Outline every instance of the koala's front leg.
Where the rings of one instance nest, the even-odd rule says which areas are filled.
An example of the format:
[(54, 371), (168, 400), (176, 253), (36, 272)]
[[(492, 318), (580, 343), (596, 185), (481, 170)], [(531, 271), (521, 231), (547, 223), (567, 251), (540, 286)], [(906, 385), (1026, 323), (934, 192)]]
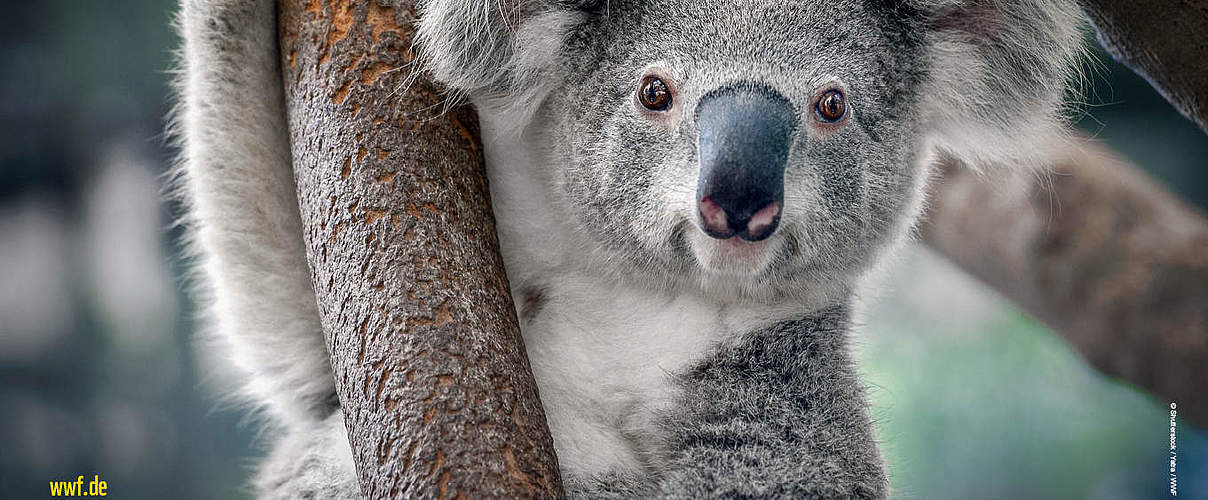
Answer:
[(312, 426), (293, 429), (278, 439), (270, 455), (262, 464), (255, 480), (256, 497), (263, 499), (361, 499), (359, 482), (341, 410), (337, 410), (324, 420), (314, 422)]
[(663, 422), (667, 436), (663, 458), (650, 465), (655, 474), (650, 478), (607, 477), (584, 481), (567, 480), (572, 498), (883, 498), (888, 496), (888, 484), (867, 413), (864, 394), (847, 351), (847, 311), (836, 306), (800, 320), (785, 322), (749, 335), (740, 345), (724, 348), (681, 379), (685, 389), (681, 401)]

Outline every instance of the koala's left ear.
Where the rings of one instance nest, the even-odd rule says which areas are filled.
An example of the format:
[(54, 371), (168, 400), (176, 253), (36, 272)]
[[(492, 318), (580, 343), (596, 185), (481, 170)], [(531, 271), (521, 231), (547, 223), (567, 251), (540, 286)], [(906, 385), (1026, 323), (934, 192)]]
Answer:
[(1052, 138), (1063, 135), (1065, 116), (1064, 98), (1070, 81), (1078, 72), (1079, 56), (1084, 53), (1081, 12), (1073, 0), (908, 0), (926, 19), (931, 71), (922, 98), (927, 129), (934, 131), (937, 147), (975, 167), (996, 163), (1025, 164), (1038, 162), (1042, 153), (1039, 145), (1053, 143)]
[(437, 80), (447, 85), (453, 93), (475, 97), (505, 97), (530, 92), (539, 85), (541, 76), (554, 65), (567, 33), (585, 20), (596, 1), (536, 0), (424, 0), (419, 3), (419, 16), (416, 45), (421, 61)]

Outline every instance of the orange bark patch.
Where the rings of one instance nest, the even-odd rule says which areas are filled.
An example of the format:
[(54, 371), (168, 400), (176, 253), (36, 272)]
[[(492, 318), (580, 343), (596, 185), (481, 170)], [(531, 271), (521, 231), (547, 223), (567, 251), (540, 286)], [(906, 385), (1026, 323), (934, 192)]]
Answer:
[(447, 301), (445, 301), (434, 311), (433, 318), (426, 318), (422, 317), (412, 318), (409, 322), (407, 331), (409, 332), (411, 326), (429, 327), (436, 326), (442, 326), (453, 322), (454, 320)]
[(408, 214), (418, 219), (424, 219), (423, 213), (419, 209), (413, 202), (409, 202), (406, 211)]
[(453, 318), (449, 308), (448, 301), (444, 302), (437, 308), (435, 321), (435, 325), (444, 325), (452, 322)]
[(479, 150), (478, 140), (462, 122), (457, 117), (456, 113), (449, 113), (448, 115), (452, 123), (457, 129), (458, 134), (462, 136), (473, 150)]
[(365, 219), (367, 224), (371, 224), (382, 218), (387, 216), (388, 214), (386, 210), (374, 209), (367, 209), (365, 212)]
[(354, 69), (358, 67), (363, 59), (366, 57), (366, 53), (362, 53), (357, 55), (355, 59), (346, 67), (346, 70), (350, 69)]
[(385, 62), (377, 61), (364, 70), (362, 72), (361, 82), (366, 85), (373, 85), (381, 75), (393, 70), (393, 66)]
[(384, 32), (390, 32), (399, 33), (399, 26), (395, 23), (392, 8), (380, 6), (376, 1), (369, 1), (366, 23), (371, 27), (371, 35), (374, 42), (379, 41), (381, 36)]
[(355, 21), (354, 11), (350, 0), (334, 0), (330, 5), (332, 19), (327, 36), (327, 43), (323, 54), (317, 62), (316, 70), (329, 60), (332, 46), (336, 43), (346, 38)]
[(303, 12), (317, 15), (321, 14), (322, 7), (319, 0), (308, 0)]
[(444, 459), (444, 451), (438, 448), (436, 454), (436, 459), (433, 464), (428, 474), (429, 478), (430, 477), (443, 467)]
[(352, 81), (348, 81), (333, 93), (331, 99), (334, 104), (339, 105), (343, 103), (347, 98), (350, 92)]
[(375, 400), (381, 400), (384, 390), (393, 371), (393, 367), (386, 367), (383, 372), (381, 376), (378, 380), (375, 396)]
[(449, 483), (451, 479), (451, 474), (447, 469), (441, 472), (438, 478), (439, 490), (438, 498), (447, 498), (448, 494)]

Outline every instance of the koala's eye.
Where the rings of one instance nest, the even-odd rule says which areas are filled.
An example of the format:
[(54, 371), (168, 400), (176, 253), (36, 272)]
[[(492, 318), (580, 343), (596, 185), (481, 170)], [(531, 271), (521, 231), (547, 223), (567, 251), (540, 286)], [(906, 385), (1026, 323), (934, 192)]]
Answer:
[(646, 76), (641, 82), (638, 91), (638, 99), (642, 106), (652, 111), (666, 111), (672, 106), (672, 98), (671, 91), (667, 84), (660, 78), (653, 76)]
[(846, 112), (846, 106), (844, 94), (838, 90), (829, 90), (821, 95), (815, 107), (818, 115), (822, 121), (830, 123), (836, 122), (843, 118)]

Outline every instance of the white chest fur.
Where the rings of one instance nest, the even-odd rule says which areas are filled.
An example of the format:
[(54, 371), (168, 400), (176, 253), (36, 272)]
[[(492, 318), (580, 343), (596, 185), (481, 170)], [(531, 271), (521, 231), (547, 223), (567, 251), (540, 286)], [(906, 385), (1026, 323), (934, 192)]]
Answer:
[(659, 296), (600, 282), (584, 275), (551, 275), (542, 294), (540, 310), (522, 322), (522, 331), (562, 466), (581, 475), (638, 468), (643, 462), (643, 444), (650, 445), (657, 436), (653, 421), (656, 412), (671, 403), (676, 393), (671, 377), (702, 357), (709, 349), (732, 332), (721, 323), (723, 312), (714, 304), (696, 298)]
[(674, 377), (705, 357), (717, 344), (803, 311), (801, 304), (738, 305), (691, 290), (679, 292), (653, 289), (633, 283), (623, 284), (609, 277), (617, 273), (604, 261), (594, 263), (584, 254), (581, 238), (551, 199), (550, 173), (523, 140), (503, 120), (483, 113), (482, 124), (490, 184), (503, 256), (521, 319), (522, 332), (563, 470), (576, 476), (640, 470), (657, 439), (656, 414), (676, 399)]

